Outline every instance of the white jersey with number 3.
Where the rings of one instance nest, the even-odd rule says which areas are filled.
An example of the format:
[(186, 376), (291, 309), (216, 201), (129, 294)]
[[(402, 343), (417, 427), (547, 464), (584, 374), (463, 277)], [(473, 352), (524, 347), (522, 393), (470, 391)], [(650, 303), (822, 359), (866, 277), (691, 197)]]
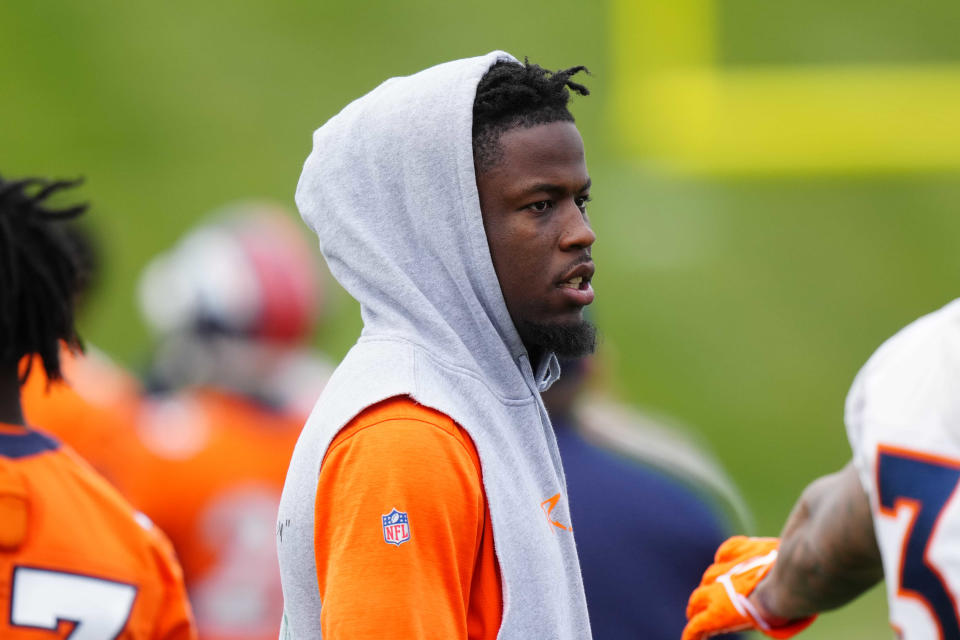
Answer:
[(892, 627), (906, 640), (960, 640), (957, 605), (960, 600), (960, 387), (960, 299), (910, 324), (878, 349), (857, 376), (846, 400), (846, 425), (856, 467), (872, 505), (877, 541), (882, 554)]

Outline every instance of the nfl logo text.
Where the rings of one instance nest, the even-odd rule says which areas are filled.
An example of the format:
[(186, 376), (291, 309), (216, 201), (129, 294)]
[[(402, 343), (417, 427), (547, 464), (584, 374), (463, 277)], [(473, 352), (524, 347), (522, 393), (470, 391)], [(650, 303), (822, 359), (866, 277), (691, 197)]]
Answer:
[(410, 531), (408, 514), (404, 512), (400, 512), (395, 508), (388, 514), (382, 515), (382, 522), (383, 534), (385, 542), (398, 546), (410, 539)]

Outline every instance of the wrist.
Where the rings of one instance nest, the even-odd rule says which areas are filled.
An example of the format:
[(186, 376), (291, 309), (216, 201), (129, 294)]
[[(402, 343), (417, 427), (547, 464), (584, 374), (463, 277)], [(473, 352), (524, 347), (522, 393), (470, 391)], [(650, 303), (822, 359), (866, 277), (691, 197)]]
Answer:
[(762, 580), (750, 594), (748, 598), (757, 612), (771, 628), (775, 628), (785, 626), (797, 618), (782, 615), (782, 609), (778, 609), (776, 599), (770, 586), (770, 574)]

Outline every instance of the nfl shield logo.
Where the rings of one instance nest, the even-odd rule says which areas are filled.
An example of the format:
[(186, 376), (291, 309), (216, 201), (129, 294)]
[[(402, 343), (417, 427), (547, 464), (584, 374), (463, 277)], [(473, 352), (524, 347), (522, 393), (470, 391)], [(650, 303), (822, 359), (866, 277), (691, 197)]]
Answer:
[(395, 508), (388, 514), (382, 515), (382, 524), (384, 540), (389, 544), (393, 544), (398, 546), (410, 539), (410, 530), (407, 512), (400, 512)]

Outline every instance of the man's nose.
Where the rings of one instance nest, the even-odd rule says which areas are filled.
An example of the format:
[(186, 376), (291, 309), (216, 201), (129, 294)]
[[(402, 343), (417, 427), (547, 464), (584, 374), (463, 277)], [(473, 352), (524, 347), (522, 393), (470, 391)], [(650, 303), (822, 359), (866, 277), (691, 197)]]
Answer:
[(596, 241), (596, 236), (591, 227), (586, 213), (580, 210), (575, 204), (571, 204), (570, 210), (564, 217), (564, 227), (561, 238), (561, 249), (566, 250), (577, 250), (589, 248)]

